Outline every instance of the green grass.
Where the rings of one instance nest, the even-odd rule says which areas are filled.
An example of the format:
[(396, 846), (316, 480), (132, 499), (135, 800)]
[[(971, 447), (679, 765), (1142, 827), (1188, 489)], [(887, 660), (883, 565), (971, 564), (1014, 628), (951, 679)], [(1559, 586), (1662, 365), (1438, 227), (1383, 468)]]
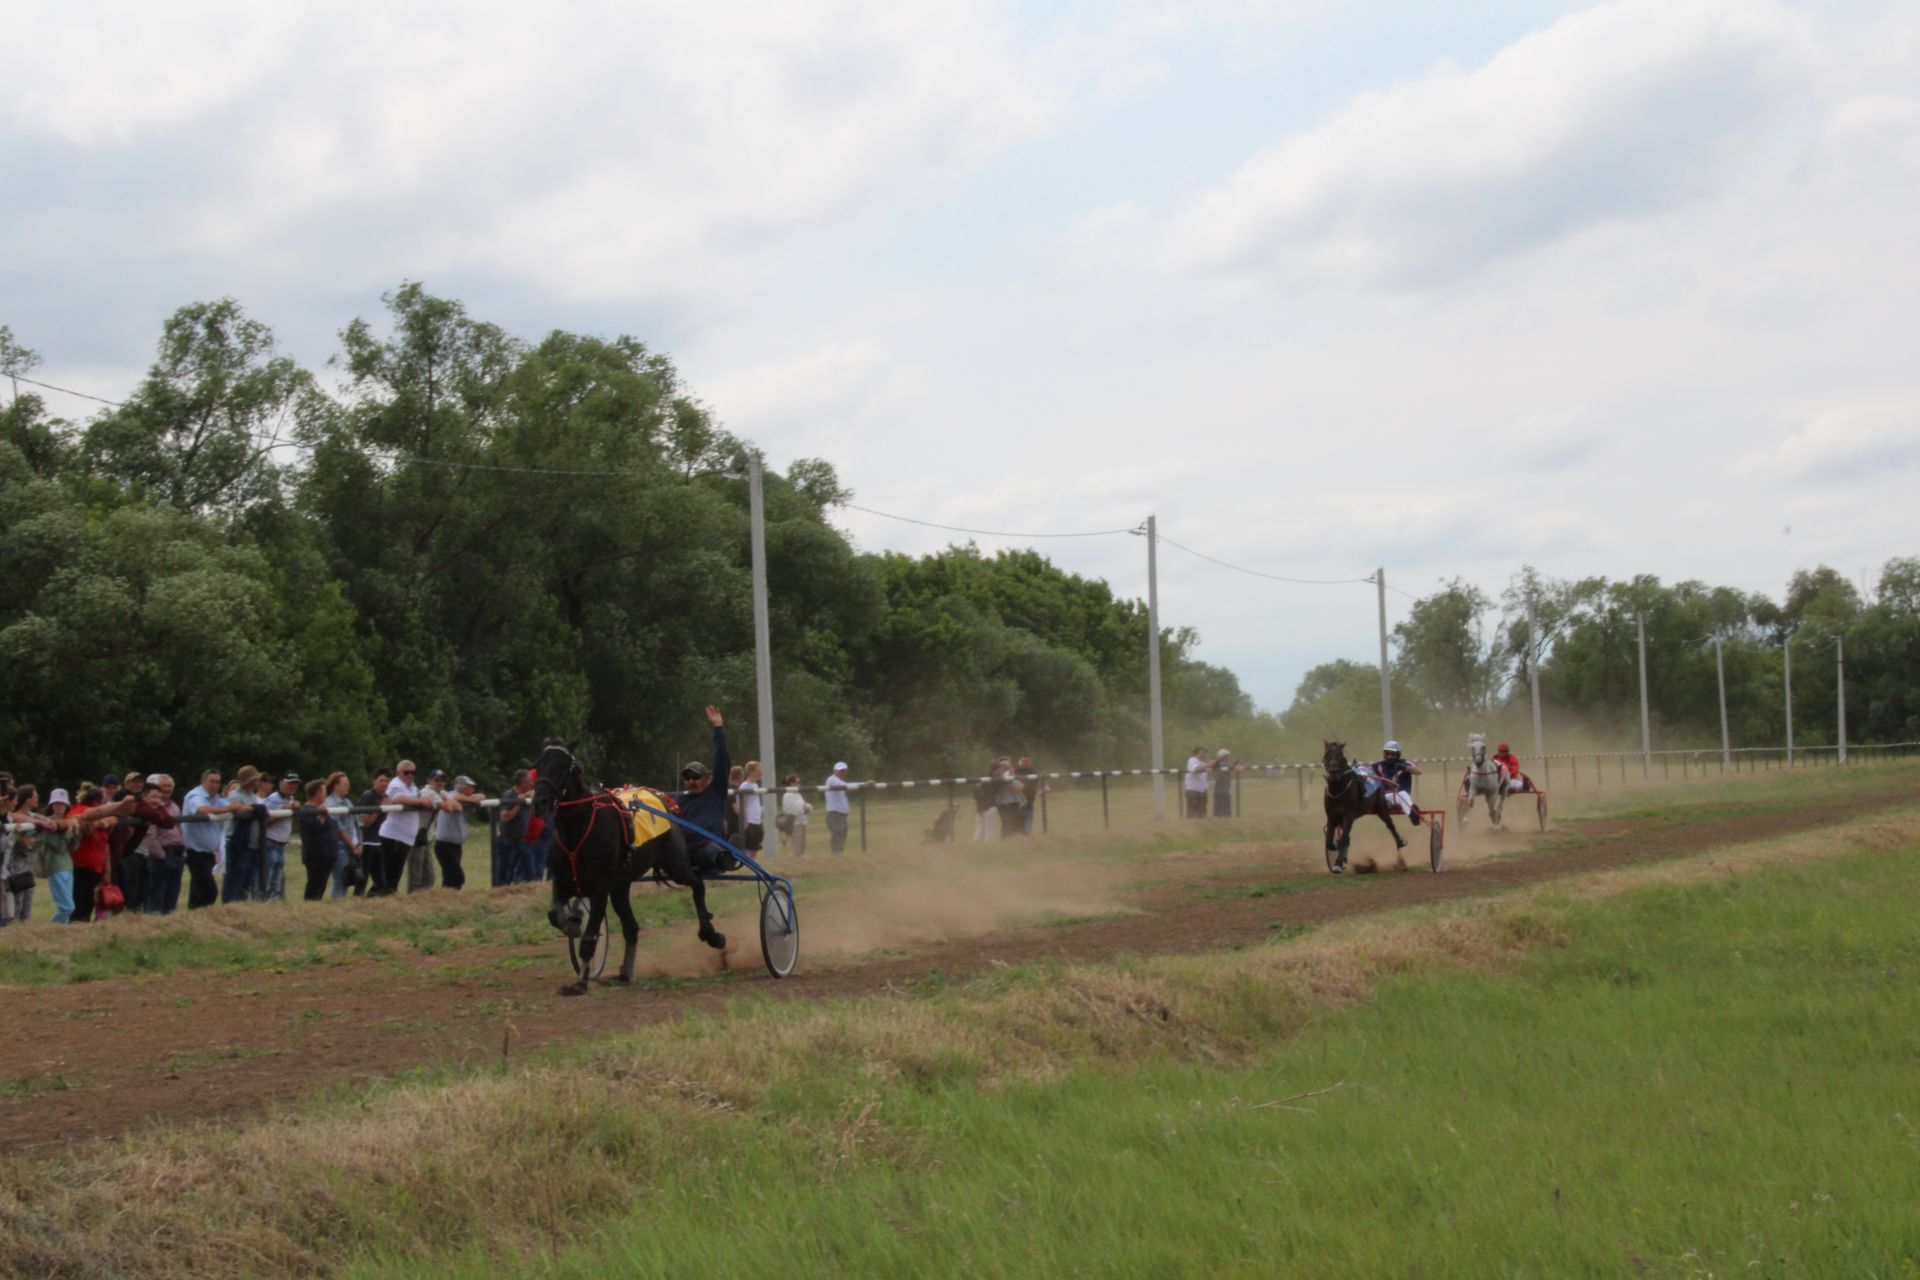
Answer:
[[(877, 1275), (1911, 1276), (1920, 1248), (1920, 944), (1911, 901), (1920, 847), (1655, 888), (1595, 902), (1543, 898), (1504, 923), (1531, 946), (1503, 972), (1428, 971), (1385, 981), (1366, 1005), (1308, 1021), (1243, 1064), (1211, 1070), (1181, 1052), (1152, 1053), (1124, 1070), (1094, 1061), (1050, 1079), (988, 1087), (970, 1062), (933, 1055), (912, 1070), (831, 1072), (743, 1107), (717, 1106), (671, 1150), (647, 1137), (644, 1117), (619, 1116), (577, 1159), (631, 1162), (633, 1207), (532, 1269), (559, 1276), (804, 1274)], [(434, 1269), (415, 1256), (362, 1268), (370, 1274), (494, 1275), (500, 1259), (475, 1256)], [(1248, 990), (1233, 1033), (1285, 1025), (1286, 995)]]

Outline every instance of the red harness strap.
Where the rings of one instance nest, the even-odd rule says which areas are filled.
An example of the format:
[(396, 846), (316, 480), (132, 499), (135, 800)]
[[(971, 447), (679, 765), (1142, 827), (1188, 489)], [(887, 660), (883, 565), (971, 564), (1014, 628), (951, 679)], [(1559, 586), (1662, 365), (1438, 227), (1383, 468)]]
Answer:
[(555, 810), (586, 804), (592, 807), (588, 826), (578, 841), (570, 848), (566, 845), (557, 821), (554, 830), (554, 843), (567, 858), (572, 876), (575, 895), (579, 894), (582, 888), (578, 867), (578, 853), (591, 837), (601, 811), (605, 809), (619, 810), (618, 802), (604, 793), (594, 793), (568, 801), (556, 801)]

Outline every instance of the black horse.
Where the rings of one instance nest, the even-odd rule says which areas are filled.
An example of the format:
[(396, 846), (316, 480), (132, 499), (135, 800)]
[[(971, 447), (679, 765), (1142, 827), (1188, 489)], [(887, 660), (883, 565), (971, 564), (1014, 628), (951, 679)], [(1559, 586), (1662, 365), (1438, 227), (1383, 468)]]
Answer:
[[(582, 938), (582, 977), (573, 990), (585, 991), (592, 953), (599, 941), (609, 898), (622, 926), (625, 950), (617, 981), (625, 983), (632, 979), (639, 927), (630, 902), (631, 883), (651, 873), (691, 889), (699, 923), (698, 936), (710, 946), (723, 950), (727, 939), (714, 929), (706, 903), (704, 880), (693, 870), (681, 829), (676, 826), (636, 847), (630, 847), (627, 815), (617, 797), (586, 784), (583, 770), (565, 742), (548, 739), (535, 765), (534, 810), (546, 819), (554, 831), (551, 857), (552, 899), (548, 918), (555, 928), (573, 937)], [(589, 908), (585, 921), (567, 907), (573, 898), (586, 898)]]
[(1381, 818), (1392, 835), (1398, 849), (1405, 849), (1407, 844), (1394, 825), (1392, 805), (1384, 785), (1378, 788), (1369, 797), (1362, 775), (1346, 759), (1343, 742), (1324, 741), (1323, 769), (1325, 776), (1326, 852), (1329, 870), (1337, 874), (1345, 869), (1353, 822), (1369, 814)]

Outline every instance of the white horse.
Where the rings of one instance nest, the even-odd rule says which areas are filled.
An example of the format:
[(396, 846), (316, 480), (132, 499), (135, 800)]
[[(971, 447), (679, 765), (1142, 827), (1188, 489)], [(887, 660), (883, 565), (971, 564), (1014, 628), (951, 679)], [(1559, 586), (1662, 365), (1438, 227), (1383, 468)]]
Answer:
[(1485, 734), (1473, 732), (1469, 739), (1470, 762), (1463, 782), (1463, 790), (1458, 819), (1464, 830), (1476, 798), (1485, 795), (1491, 824), (1496, 829), (1501, 828), (1505, 796), (1508, 790), (1509, 774), (1504, 765), (1488, 758)]

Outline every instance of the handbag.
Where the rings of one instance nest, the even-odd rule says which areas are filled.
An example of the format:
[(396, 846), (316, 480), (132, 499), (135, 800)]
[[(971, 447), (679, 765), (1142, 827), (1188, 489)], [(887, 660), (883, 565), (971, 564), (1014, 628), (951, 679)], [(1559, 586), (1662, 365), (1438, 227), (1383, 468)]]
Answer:
[(11, 893), (21, 893), (32, 889), (36, 883), (34, 874), (29, 869), (13, 873), (6, 878), (5, 885), (6, 890)]
[(783, 812), (776, 815), (775, 820), (776, 829), (783, 834), (791, 834), (796, 825), (796, 815), (789, 813)]

